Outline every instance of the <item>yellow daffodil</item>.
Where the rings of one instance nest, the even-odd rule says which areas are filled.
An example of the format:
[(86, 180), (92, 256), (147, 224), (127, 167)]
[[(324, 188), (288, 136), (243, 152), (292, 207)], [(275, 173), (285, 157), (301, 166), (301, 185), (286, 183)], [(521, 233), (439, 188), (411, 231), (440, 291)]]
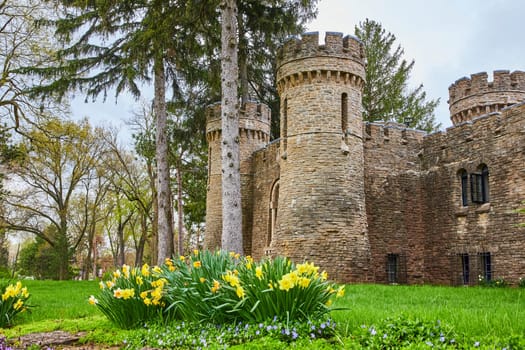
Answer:
[(88, 301), (90, 305), (94, 305), (98, 304), (98, 300), (92, 295), (91, 295), (88, 300)]
[(185, 260), (185, 256), (181, 256), (183, 255), (179, 256), (179, 260), (182, 262), (186, 261)]
[(283, 276), (283, 278), (278, 282), (279, 284), (279, 289), (282, 290), (287, 291), (293, 288), (294, 286), (294, 282), (290, 274), (287, 274)]
[(115, 285), (116, 284), (112, 281), (106, 281), (106, 286), (110, 289), (114, 287)]
[(201, 263), (200, 261), (197, 261), (193, 262), (193, 267), (195, 268), (199, 268), (201, 267)]
[(143, 298), (143, 301), (146, 306), (148, 306), (152, 304), (152, 300), (148, 298)]
[(241, 299), (244, 298), (245, 294), (244, 290), (241, 286), (237, 286), (236, 291), (237, 296)]
[(321, 279), (322, 281), (326, 281), (328, 277), (328, 275), (326, 271), (323, 271), (321, 274)]
[(126, 289), (122, 290), (122, 299), (126, 300), (132, 298), (134, 296), (135, 292), (136, 291), (132, 288), (128, 288), (130, 289)]
[(260, 280), (262, 279), (263, 275), (263, 273), (262, 266), (258, 266), (257, 268), (256, 266), (255, 272), (255, 276)]
[(150, 268), (148, 264), (144, 264), (141, 269), (141, 273), (144, 277), (148, 277), (150, 274)]
[(173, 263), (172, 259), (168, 258), (165, 258), (165, 264), (169, 266), (173, 265)]
[(13, 307), (15, 310), (19, 310), (23, 305), (23, 301), (20, 299), (18, 299), (16, 303), (13, 306)]
[(199, 255), (199, 250), (198, 249), (194, 249), (193, 252), (193, 253), (195, 256)]
[(311, 281), (309, 278), (305, 277), (300, 277), (298, 281), (298, 285), (302, 288), (307, 288), (309, 285)]
[(332, 305), (332, 301), (330, 298), (326, 303), (325, 305), (328, 307), (330, 307)]
[(146, 291), (144, 291), (140, 293), (141, 300), (142, 299), (146, 299), (148, 294), (148, 292)]
[(121, 271), (119, 270), (117, 270), (113, 272), (113, 277), (116, 278), (117, 278), (121, 277)]
[(199, 279), (201, 283), (204, 283), (206, 280), (207, 279), (203, 277), (199, 277), (201, 278)]
[(216, 280), (214, 280), (213, 283), (213, 287), (211, 288), (211, 292), (214, 293), (215, 293), (219, 290), (220, 286), (220, 282)]
[(142, 277), (138, 276), (136, 276), (136, 283), (140, 286), (142, 286), (143, 285), (143, 281)]
[(343, 297), (345, 293), (345, 288), (346, 287), (342, 286), (338, 288), (337, 292), (336, 297)]
[(127, 265), (123, 265), (122, 268), (122, 272), (124, 276), (124, 277), (129, 278), (130, 274), (130, 267)]
[(99, 284), (100, 289), (104, 289), (105, 287), (105, 285), (103, 281), (100, 281)]
[(169, 267), (168, 265), (168, 270), (171, 272), (175, 271), (176, 269), (174, 265), (170, 265)]
[(162, 271), (162, 269), (158, 266), (154, 266), (152, 270), (154, 274), (155, 273), (157, 275), (161, 273)]

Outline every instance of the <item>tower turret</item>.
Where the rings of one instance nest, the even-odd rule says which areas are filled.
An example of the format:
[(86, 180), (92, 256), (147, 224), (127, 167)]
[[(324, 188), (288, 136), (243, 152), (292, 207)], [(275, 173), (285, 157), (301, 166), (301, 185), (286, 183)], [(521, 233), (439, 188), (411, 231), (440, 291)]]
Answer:
[[(264, 147), (270, 140), (270, 125), (271, 111), (265, 104), (249, 101), (239, 110), (239, 117), (241, 190), (243, 236), (244, 253), (249, 254), (251, 250), (251, 209), (250, 211), (252, 188), (251, 160), (253, 152)], [(207, 108), (206, 132), (208, 144), (208, 176), (206, 210), (206, 232), (204, 244), (207, 249), (221, 248), (222, 221), (222, 204), (221, 183), (222, 179), (221, 164), (221, 104), (217, 103)]]
[(492, 82), (488, 82), (488, 74), (483, 72), (472, 74), (470, 78), (464, 77), (458, 80), (449, 87), (449, 106), (451, 122), (455, 125), (468, 121), (478, 116), (501, 110), (502, 108), (525, 100), (525, 72), (519, 71), (515, 71), (511, 73), (507, 70), (498, 70), (493, 73), (494, 78)]
[(366, 280), (370, 256), (367, 230), (365, 204), (361, 101), (365, 75), (363, 44), (356, 38), (339, 33), (327, 32), (324, 45), (318, 44), (318, 33), (304, 33), (301, 39), (295, 38), (287, 41), (278, 54), (277, 75), (277, 85), (281, 100), (281, 151), (279, 199), (275, 234), (270, 245), (272, 253), (291, 257), (294, 261), (312, 260), (327, 270), (332, 278), (342, 281)]

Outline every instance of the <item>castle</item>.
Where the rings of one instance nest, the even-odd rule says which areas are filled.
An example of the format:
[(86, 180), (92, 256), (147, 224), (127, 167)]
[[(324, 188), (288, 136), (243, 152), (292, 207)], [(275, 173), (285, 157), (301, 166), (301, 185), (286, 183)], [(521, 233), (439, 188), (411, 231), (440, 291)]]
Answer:
[[(270, 142), (270, 110), (264, 105), (252, 102), (242, 107), (240, 118), (240, 138), (244, 252), (258, 258), (283, 254), (295, 261), (313, 261), (327, 271), (332, 279), (343, 282), (463, 284), (476, 284), (480, 276), (486, 280), (502, 278), (514, 284), (525, 275), (525, 229), (517, 224), (525, 219), (516, 212), (525, 197), (525, 72), (494, 71), (492, 83), (484, 72), (457, 81), (448, 88), (452, 126), (444, 132), (429, 134), (394, 123), (368, 123), (362, 121), (361, 98), (365, 75), (364, 48), (358, 39), (338, 33), (326, 33), (325, 45), (318, 45), (318, 33), (308, 33), (286, 42), (278, 54), (277, 86), (280, 97), (280, 139)], [(219, 247), (221, 240), (221, 170), (220, 151), (221, 129), (220, 104), (209, 108), (207, 119), (207, 137), (209, 144), (209, 166), (205, 244), (207, 248)]]

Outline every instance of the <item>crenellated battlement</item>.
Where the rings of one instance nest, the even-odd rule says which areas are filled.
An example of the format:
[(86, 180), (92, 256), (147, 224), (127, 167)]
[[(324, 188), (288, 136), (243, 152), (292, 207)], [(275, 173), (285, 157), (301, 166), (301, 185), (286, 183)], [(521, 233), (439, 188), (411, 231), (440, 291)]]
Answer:
[(360, 62), (364, 62), (365, 55), (363, 43), (356, 37), (348, 35), (344, 37), (342, 33), (336, 32), (326, 32), (324, 45), (319, 44), (319, 32), (311, 32), (309, 33), (304, 33), (301, 38), (294, 37), (285, 42), (282, 48), (278, 51), (277, 60), (277, 66), (279, 67), (290, 61), (312, 57), (328, 56), (333, 57), (338, 57), (355, 60)]
[(449, 106), (451, 118), (454, 125), (464, 122), (481, 115), (496, 112), (508, 106), (525, 100), (525, 72), (521, 71), (515, 71), (511, 73), (507, 70), (498, 70), (493, 72), (493, 82), (488, 82), (488, 73), (484, 72), (473, 74), (469, 77), (464, 77), (459, 79), (449, 87)]
[[(267, 138), (269, 140), (271, 117), (271, 110), (267, 105), (254, 101), (248, 101), (239, 111), (239, 129), (246, 132), (251, 131), (261, 133), (261, 137)], [(207, 107), (206, 112), (206, 132), (209, 137), (212, 135), (220, 134), (222, 126), (221, 117), (221, 103), (218, 102)]]
[(367, 122), (363, 124), (363, 134), (365, 143), (380, 144), (388, 144), (389, 147), (413, 144), (421, 144), (426, 133), (426, 132), (419, 130), (407, 128), (404, 124), (393, 122), (388, 122), (384, 123), (378, 122)]

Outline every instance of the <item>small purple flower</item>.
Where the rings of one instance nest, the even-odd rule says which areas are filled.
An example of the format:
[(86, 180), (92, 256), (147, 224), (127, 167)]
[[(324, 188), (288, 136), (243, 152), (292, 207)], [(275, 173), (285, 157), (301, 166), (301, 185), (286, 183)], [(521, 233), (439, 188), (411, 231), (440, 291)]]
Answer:
[(375, 328), (371, 327), (369, 330), (371, 335), (374, 336), (377, 334), (377, 330), (376, 332)]
[(474, 344), (474, 347), (479, 347), (480, 346), (480, 342), (478, 341), (477, 340)]
[(294, 340), (298, 338), (298, 334), (295, 330), (293, 331), (292, 332), (292, 339)]
[(255, 333), (256, 335), (260, 335), (260, 331), (258, 329)]
[(313, 339), (317, 338), (315, 337), (317, 336), (313, 333), (310, 333), (310, 337)]
[(263, 326), (263, 323), (260, 323), (259, 326), (259, 328), (263, 328), (264, 324)]
[(326, 324), (325, 323), (321, 323), (320, 327), (321, 329), (325, 329), (326, 328)]
[(266, 329), (269, 333), (272, 329), (272, 325), (271, 327), (270, 325), (266, 327)]
[(426, 344), (427, 345), (431, 347), (433, 347), (433, 343), (429, 341), (427, 341)]
[(446, 340), (444, 336), (440, 336), (439, 340), (441, 341), (439, 342), (445, 342), (445, 340)]
[(386, 333), (383, 335), (383, 339), (386, 339), (387, 338), (387, 334)]

